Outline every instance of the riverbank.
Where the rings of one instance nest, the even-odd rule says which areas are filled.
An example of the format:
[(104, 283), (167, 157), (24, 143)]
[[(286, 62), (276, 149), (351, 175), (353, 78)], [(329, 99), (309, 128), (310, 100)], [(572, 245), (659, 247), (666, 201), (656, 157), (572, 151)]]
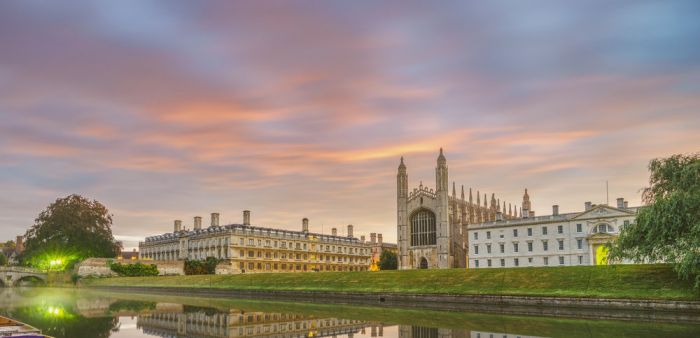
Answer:
[(700, 293), (693, 289), (691, 282), (679, 280), (669, 265), (613, 265), (609, 266), (593, 266), (530, 268), (418, 270), (365, 272), (289, 273), (273, 274), (215, 275), (183, 276), (131, 277), (92, 279), (82, 280), (81, 284), (88, 287), (193, 289), (212, 289), (236, 291), (268, 292), (272, 291), (281, 292), (337, 293), (416, 295), (428, 295), (479, 296), (544, 298), (551, 297), (584, 299), (588, 298), (599, 299), (651, 300), (660, 301), (690, 301), (694, 303), (700, 301)]

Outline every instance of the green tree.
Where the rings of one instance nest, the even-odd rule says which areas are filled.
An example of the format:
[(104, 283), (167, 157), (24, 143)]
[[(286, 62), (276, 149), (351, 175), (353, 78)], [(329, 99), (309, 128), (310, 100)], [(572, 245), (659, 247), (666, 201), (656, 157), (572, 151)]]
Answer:
[(0, 266), (7, 266), (8, 264), (8, 260), (4, 253), (0, 251)]
[(690, 155), (674, 155), (670, 157), (652, 160), (649, 165), (650, 175), (650, 186), (644, 189), (642, 197), (645, 206), (638, 211), (635, 224), (623, 228), (618, 239), (612, 245), (610, 257), (614, 259), (626, 258), (638, 262), (654, 262), (661, 261), (671, 263), (681, 279), (694, 279), (696, 289), (700, 287), (700, 153)]
[(0, 246), (4, 250), (14, 250), (16, 247), (16, 245), (14, 241), (13, 240), (9, 240)]
[(79, 195), (74, 194), (63, 198), (59, 198), (38, 215), (33, 226), (25, 234), (25, 249), (22, 255), (23, 263), (40, 268), (62, 268), (75, 261), (90, 257), (115, 257), (119, 251), (119, 243), (115, 241), (111, 230), (112, 218), (106, 207), (97, 201), (91, 201)]
[(383, 250), (380, 259), (379, 263), (378, 263), (380, 270), (396, 270), (398, 265), (397, 261), (397, 257), (396, 253), (393, 252), (388, 250)]

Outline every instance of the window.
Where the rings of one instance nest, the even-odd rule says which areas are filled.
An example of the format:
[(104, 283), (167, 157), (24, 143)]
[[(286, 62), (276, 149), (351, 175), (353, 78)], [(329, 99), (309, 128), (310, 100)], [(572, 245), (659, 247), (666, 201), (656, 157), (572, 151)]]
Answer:
[(504, 253), (505, 251), (504, 244), (500, 244), (500, 253)]
[(490, 267), (492, 266), (492, 262), (491, 259), (488, 259), (487, 262), (487, 266)]
[(491, 239), (491, 232), (489, 231), (486, 232), (486, 237), (487, 239)]
[(577, 239), (577, 247), (578, 249), (582, 249), (582, 239)]
[(624, 220), (623, 223), (623, 227), (626, 227), (630, 225), (630, 221), (628, 220)]
[(543, 241), (543, 251), (548, 251), (548, 241)]
[(533, 246), (532, 242), (528, 242), (527, 245), (529, 253), (530, 252), (534, 251), (533, 250)]
[(583, 263), (583, 256), (578, 256), (579, 265), (582, 265)]
[(548, 231), (547, 233), (547, 227), (542, 227), (542, 233), (543, 235), (547, 235)]
[(478, 240), (478, 232), (474, 232), (473, 236), (474, 240)]
[(500, 261), (500, 265), (501, 267), (505, 267), (505, 259), (501, 259)]
[(513, 237), (518, 237), (518, 229), (513, 229)]
[(559, 256), (559, 263), (560, 265), (564, 265), (564, 256)]
[(490, 254), (491, 252), (491, 244), (487, 244), (486, 246), (487, 250), (487, 253)]
[(520, 259), (516, 258), (514, 260), (514, 266), (517, 266), (515, 267), (519, 266), (519, 260)]
[(479, 249), (478, 245), (474, 245), (474, 253), (475, 255), (478, 254), (478, 249)]
[(543, 257), (543, 265), (547, 266), (549, 261), (548, 258), (549, 257)]
[(560, 234), (564, 233), (563, 232), (563, 227), (562, 225), (558, 225), (557, 228), (557, 232)]
[(518, 252), (518, 243), (513, 243), (513, 252)]
[(528, 228), (527, 231), (528, 236), (532, 236), (532, 228)]
[(240, 245), (244, 245), (244, 238), (240, 238), (239, 241)]
[(254, 245), (254, 241), (253, 239), (249, 239), (248, 244), (248, 245), (252, 246)]
[(560, 250), (564, 250), (564, 241), (562, 240), (558, 240), (558, 249)]
[(578, 223), (580, 224), (576, 224), (576, 231), (579, 233), (583, 232), (582, 231), (582, 224)]
[(475, 267), (478, 268), (479, 266), (479, 262), (480, 261), (476, 260), (473, 262), (475, 263)]
[(436, 233), (435, 214), (428, 210), (423, 209), (415, 213), (411, 218), (411, 245), (413, 246), (436, 245)]

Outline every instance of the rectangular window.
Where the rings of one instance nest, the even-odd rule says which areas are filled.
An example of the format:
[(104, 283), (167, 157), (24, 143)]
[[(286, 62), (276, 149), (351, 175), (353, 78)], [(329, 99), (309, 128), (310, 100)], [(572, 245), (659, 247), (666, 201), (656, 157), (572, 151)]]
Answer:
[(582, 239), (577, 239), (577, 247), (578, 249), (582, 249)]
[(486, 232), (486, 237), (487, 239), (491, 239), (491, 232), (489, 231)]
[(505, 251), (504, 244), (500, 244), (500, 253), (504, 253)]
[(548, 234), (548, 230), (547, 227), (542, 227), (542, 233), (543, 235), (547, 235)]
[(475, 267), (478, 268), (479, 266), (479, 261), (477, 260), (473, 261), (475, 262)]
[(580, 265), (584, 264), (583, 263), (583, 256), (578, 256), (579, 264)]
[(532, 236), (532, 228), (528, 228), (527, 231), (528, 236)]
[(491, 252), (491, 244), (487, 244), (486, 246), (487, 250), (487, 253), (490, 254)]
[(240, 245), (244, 245), (244, 238), (240, 238), (239, 241)]
[(533, 251), (533, 244), (532, 242), (528, 242), (527, 244), (528, 248), (528, 251), (531, 252)]
[(542, 242), (543, 246), (543, 251), (548, 251), (548, 241), (544, 241)]
[(582, 224), (578, 223), (580, 224), (576, 224), (576, 231), (579, 233), (583, 232), (582, 231)]
[(548, 264), (548, 257), (543, 257), (543, 265), (547, 266)]
[(562, 240), (558, 240), (558, 249), (560, 250), (564, 250), (564, 241)]
[(478, 232), (474, 232), (473, 236), (474, 240), (478, 240)]
[(564, 265), (564, 256), (559, 256), (559, 263), (560, 265)]
[(513, 250), (514, 252), (518, 252), (518, 243), (513, 243)]
[(558, 225), (557, 228), (558, 233), (561, 234), (563, 233), (563, 227), (562, 225)]
[(532, 264), (531, 263), (533, 262), (533, 258), (531, 257), (528, 258), (528, 263)]
[(513, 229), (513, 237), (518, 237), (518, 229)]
[(516, 258), (514, 260), (514, 266), (517, 266), (515, 267), (519, 266), (519, 260), (520, 259)]
[(500, 261), (500, 265), (501, 267), (505, 267), (505, 259), (501, 259)]
[(254, 246), (254, 241), (253, 239), (249, 239), (248, 243), (250, 246)]
[(478, 245), (474, 245), (474, 254), (477, 255), (478, 253), (478, 249), (479, 249)]
[(487, 262), (487, 266), (490, 267), (492, 266), (492, 262), (491, 259), (488, 259)]

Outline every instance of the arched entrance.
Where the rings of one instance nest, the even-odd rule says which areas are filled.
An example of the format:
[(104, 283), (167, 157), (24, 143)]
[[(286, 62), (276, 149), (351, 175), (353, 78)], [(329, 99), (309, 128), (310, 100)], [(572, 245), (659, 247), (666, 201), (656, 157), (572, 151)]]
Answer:
[(427, 269), (428, 267), (428, 263), (426, 258), (424, 257), (422, 257), (420, 261), (419, 269)]

